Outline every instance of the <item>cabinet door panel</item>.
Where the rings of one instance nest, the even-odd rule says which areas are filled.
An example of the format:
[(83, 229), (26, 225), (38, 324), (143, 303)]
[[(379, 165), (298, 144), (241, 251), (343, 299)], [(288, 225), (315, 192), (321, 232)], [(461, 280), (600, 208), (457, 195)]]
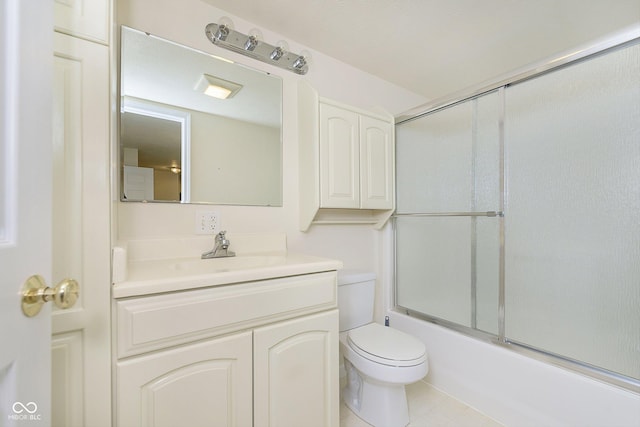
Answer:
[(53, 0), (54, 4), (54, 20), (55, 30), (60, 32), (69, 34), (81, 38), (105, 44), (109, 42), (109, 28), (110, 8), (111, 2), (108, 0)]
[(359, 208), (359, 161), (358, 114), (330, 105), (320, 103), (320, 206), (324, 208)]
[(360, 188), (361, 208), (368, 209), (393, 209), (393, 168), (394, 164), (393, 157), (394, 153), (392, 129), (390, 123), (380, 120), (365, 116), (360, 116), (360, 166), (361, 184)]
[(166, 427), (182, 425), (187, 426), (250, 426), (252, 422), (252, 349), (251, 331), (227, 337), (133, 358), (117, 363), (117, 417), (119, 426), (141, 426)]
[(322, 426), (327, 427), (339, 425), (338, 334), (338, 310), (317, 314), (256, 329), (254, 333), (254, 395), (255, 427), (267, 426), (276, 427)]

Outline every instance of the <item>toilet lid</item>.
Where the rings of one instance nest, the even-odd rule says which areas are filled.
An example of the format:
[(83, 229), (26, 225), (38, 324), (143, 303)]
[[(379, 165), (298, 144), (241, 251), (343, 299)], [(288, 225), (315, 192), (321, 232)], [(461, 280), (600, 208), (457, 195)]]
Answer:
[(426, 350), (424, 344), (413, 336), (391, 328), (380, 325), (376, 323), (372, 323), (349, 331), (348, 335), (350, 347), (356, 352), (367, 359), (383, 364), (393, 366), (414, 366), (424, 362), (426, 359)]

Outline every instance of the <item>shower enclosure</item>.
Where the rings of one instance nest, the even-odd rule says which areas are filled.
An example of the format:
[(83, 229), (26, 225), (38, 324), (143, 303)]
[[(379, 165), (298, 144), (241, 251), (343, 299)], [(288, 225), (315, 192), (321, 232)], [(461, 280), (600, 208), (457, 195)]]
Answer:
[(640, 390), (640, 85), (640, 42), (632, 40), (573, 62), (510, 82), (469, 98), (450, 103), (400, 121), (396, 126), (397, 162), (397, 209), (394, 219), (395, 245), (395, 303), (398, 310), (518, 349), (523, 349), (632, 389)]

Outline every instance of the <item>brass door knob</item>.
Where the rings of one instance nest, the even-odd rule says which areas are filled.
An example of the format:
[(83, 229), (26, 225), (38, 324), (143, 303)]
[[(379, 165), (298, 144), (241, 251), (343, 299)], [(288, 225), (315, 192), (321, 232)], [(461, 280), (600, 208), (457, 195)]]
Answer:
[(54, 289), (47, 286), (43, 277), (38, 275), (33, 275), (27, 279), (22, 288), (22, 311), (28, 317), (33, 317), (39, 313), (44, 303), (53, 300), (56, 306), (62, 309), (68, 308), (74, 305), (78, 298), (79, 292), (79, 286), (76, 280), (70, 279), (63, 279)]

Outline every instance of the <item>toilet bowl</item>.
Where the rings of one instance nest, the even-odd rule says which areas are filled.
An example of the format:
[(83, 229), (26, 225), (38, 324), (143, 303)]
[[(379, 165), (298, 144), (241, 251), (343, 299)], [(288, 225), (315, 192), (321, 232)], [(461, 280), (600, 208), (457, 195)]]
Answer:
[(372, 322), (375, 282), (375, 274), (363, 272), (341, 271), (338, 277), (338, 302), (340, 313), (340, 352), (343, 358), (347, 377), (345, 386), (341, 392), (343, 401), (357, 416), (376, 427), (405, 427), (409, 421), (408, 409), (405, 390), (405, 385), (421, 380), (428, 372), (427, 354), (423, 343), (409, 334)]

